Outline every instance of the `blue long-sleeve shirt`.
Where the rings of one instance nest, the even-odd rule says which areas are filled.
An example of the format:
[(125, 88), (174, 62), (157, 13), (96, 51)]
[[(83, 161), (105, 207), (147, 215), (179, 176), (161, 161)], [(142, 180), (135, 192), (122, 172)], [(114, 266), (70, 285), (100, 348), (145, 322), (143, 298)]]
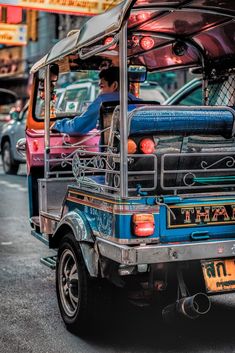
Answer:
[[(95, 128), (100, 115), (100, 107), (103, 102), (115, 101), (119, 101), (119, 92), (109, 93), (101, 94), (92, 102), (84, 113), (79, 116), (77, 116), (72, 119), (67, 118), (60, 120), (56, 121), (52, 129), (63, 133), (70, 134), (85, 134)], [(141, 100), (128, 92), (128, 98), (133, 101), (139, 101)]]

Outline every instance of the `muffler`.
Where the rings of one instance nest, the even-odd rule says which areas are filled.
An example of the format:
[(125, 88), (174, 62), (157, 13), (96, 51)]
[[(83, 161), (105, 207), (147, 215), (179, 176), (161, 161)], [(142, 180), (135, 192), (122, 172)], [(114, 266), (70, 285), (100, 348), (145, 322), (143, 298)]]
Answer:
[(168, 323), (170, 323), (183, 316), (188, 318), (191, 319), (195, 319), (202, 315), (207, 314), (211, 307), (211, 303), (210, 300), (206, 294), (202, 293), (198, 293), (190, 297), (188, 297), (182, 298), (175, 303), (171, 304), (164, 308), (162, 312), (163, 320)]

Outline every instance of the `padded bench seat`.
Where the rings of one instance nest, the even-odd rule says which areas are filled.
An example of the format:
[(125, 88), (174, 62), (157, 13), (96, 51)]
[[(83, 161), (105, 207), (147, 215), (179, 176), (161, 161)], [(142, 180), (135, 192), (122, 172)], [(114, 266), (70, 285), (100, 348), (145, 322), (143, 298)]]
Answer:
[(156, 106), (154, 107), (142, 107), (134, 109), (129, 115), (129, 135), (138, 134), (166, 133), (183, 135), (196, 134), (216, 135), (216, 134), (224, 136), (228, 138), (232, 136), (234, 128), (235, 112), (232, 108), (226, 107), (192, 107)]

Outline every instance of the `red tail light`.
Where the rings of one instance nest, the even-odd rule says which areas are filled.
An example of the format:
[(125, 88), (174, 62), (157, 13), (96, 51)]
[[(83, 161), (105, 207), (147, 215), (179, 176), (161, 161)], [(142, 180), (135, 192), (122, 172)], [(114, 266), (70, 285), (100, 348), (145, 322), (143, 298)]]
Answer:
[(128, 139), (128, 154), (132, 154), (136, 153), (137, 149), (137, 146), (134, 140), (130, 139)]
[(142, 153), (146, 154), (150, 154), (154, 153), (155, 149), (155, 144), (153, 140), (149, 138), (145, 138), (140, 141), (140, 149)]
[[(114, 39), (113, 37), (107, 37), (104, 42), (104, 45), (107, 45), (111, 43)], [(117, 45), (116, 42), (115, 44), (109, 47), (108, 49), (111, 50), (115, 49)]]
[(155, 43), (154, 39), (151, 37), (146, 36), (144, 37), (140, 40), (140, 47), (144, 50), (149, 50), (153, 48)]
[(139, 21), (146, 21), (149, 17), (150, 19), (150, 13), (148, 12), (141, 12), (143, 13), (138, 13), (136, 16), (136, 20)]
[(130, 25), (134, 25), (138, 24), (147, 20), (151, 17), (151, 12), (138, 12), (140, 13), (131, 14), (128, 21)]
[(154, 222), (154, 218), (153, 214), (135, 214), (132, 216), (133, 234), (139, 237), (145, 237), (150, 236), (154, 234), (155, 223)]
[(39, 143), (38, 140), (34, 139), (36, 140), (33, 140), (33, 151), (36, 152), (37, 152), (39, 147)]

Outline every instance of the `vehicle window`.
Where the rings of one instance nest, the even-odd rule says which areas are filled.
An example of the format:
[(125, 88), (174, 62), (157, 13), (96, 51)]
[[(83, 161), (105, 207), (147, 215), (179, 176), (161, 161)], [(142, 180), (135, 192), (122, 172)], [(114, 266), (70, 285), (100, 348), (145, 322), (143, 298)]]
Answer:
[(89, 91), (90, 91), (88, 87), (83, 87), (85, 88), (78, 88), (70, 89), (66, 90), (63, 99), (61, 103), (58, 107), (59, 111), (64, 112), (79, 112), (81, 111), (84, 104), (84, 103), (90, 99)]
[(36, 101), (35, 114), (37, 118), (43, 118), (44, 116), (45, 107), (45, 103), (44, 99), (41, 98), (41, 95), (39, 90), (38, 89), (38, 93)]
[(163, 103), (165, 100), (166, 99), (157, 87), (153, 87), (155, 88), (142, 88), (140, 91), (140, 98), (147, 101), (156, 101), (160, 103)]
[(194, 90), (189, 92), (189, 95), (188, 92), (180, 99), (174, 103), (174, 104), (190, 106), (191, 105), (195, 106), (203, 104), (202, 103), (203, 98), (202, 95), (202, 89), (203, 88), (199, 87)]
[(44, 83), (45, 69), (41, 69), (38, 73), (37, 92), (36, 102), (35, 109), (35, 115), (37, 119), (42, 119), (44, 116), (45, 107), (45, 103), (44, 98), (45, 100)]
[(61, 97), (63, 93), (63, 91), (59, 92), (56, 92), (56, 107), (57, 107)]
[(95, 89), (95, 96), (97, 97), (99, 93), (100, 88), (98, 87), (100, 86), (96, 86)]
[[(57, 81), (52, 83), (51, 88), (51, 104), (50, 111), (51, 113), (50, 118), (57, 119), (55, 118), (69, 117), (73, 115), (79, 115), (87, 108), (88, 104), (94, 101), (99, 90), (97, 83), (99, 81), (93, 81), (87, 77), (87, 73), (85, 71), (83, 74), (80, 72), (75, 77), (74, 73), (70, 78), (71, 83), (67, 86), (63, 85), (66, 81), (66, 73), (61, 73)], [(34, 112), (34, 117), (39, 120), (44, 120), (45, 112), (45, 98), (44, 81), (45, 73), (44, 69), (40, 69), (38, 73), (37, 88), (37, 96), (35, 101)]]

